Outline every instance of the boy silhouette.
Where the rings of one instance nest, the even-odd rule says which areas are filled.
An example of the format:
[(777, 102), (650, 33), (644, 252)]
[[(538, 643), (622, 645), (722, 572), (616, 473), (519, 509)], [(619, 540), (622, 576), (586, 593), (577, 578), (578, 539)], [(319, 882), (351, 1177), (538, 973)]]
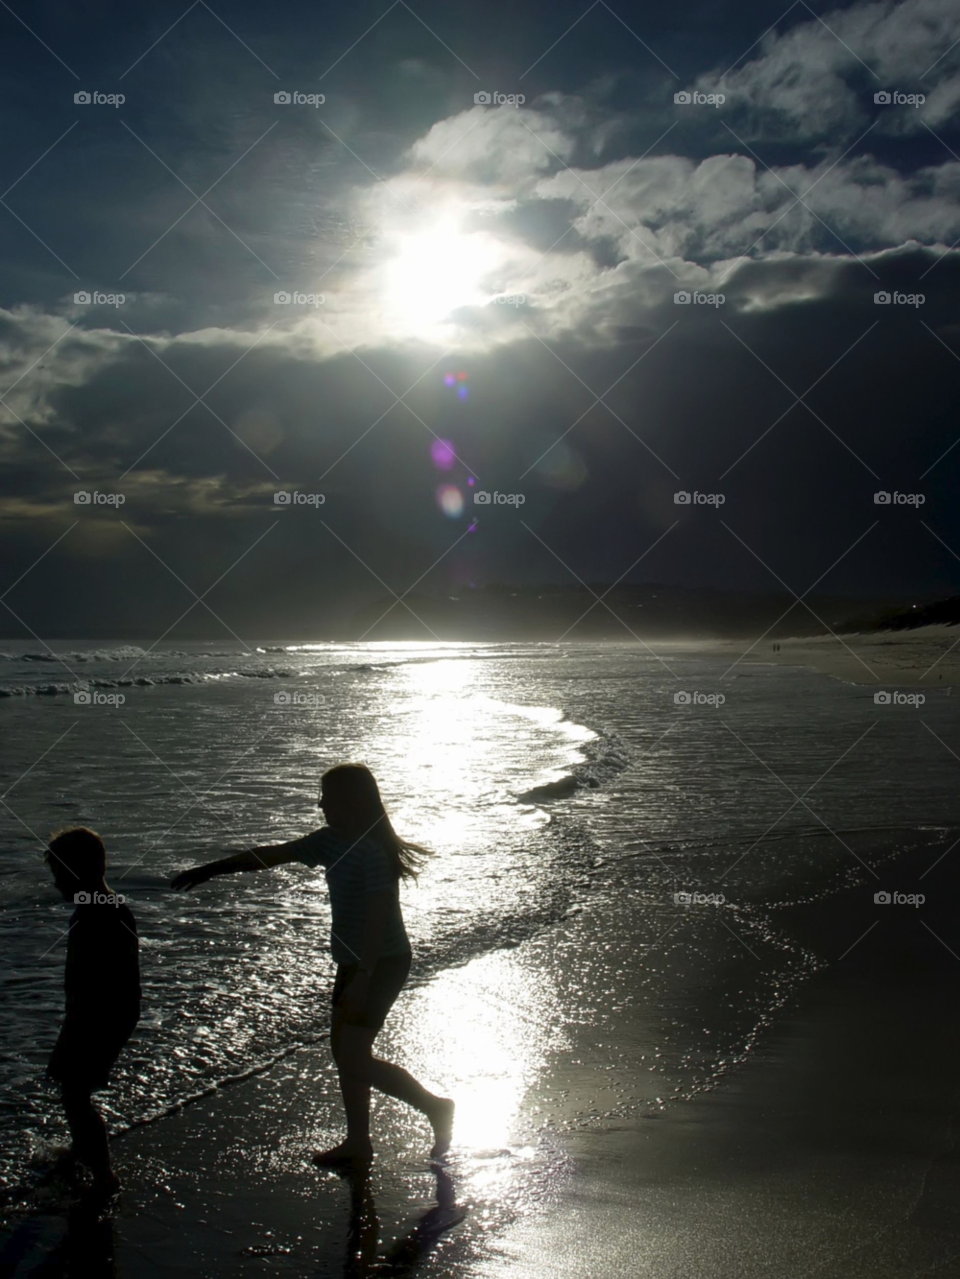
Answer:
[(103, 841), (86, 827), (63, 830), (52, 837), (45, 858), (61, 895), (77, 905), (69, 925), (65, 969), (65, 1017), (46, 1071), (48, 1076), (60, 1084), (63, 1105), (73, 1141), (73, 1156), (92, 1172), (96, 1188), (111, 1194), (119, 1188), (119, 1181), (111, 1168), (106, 1127), (90, 1096), (109, 1084), (109, 1072), (140, 1018), (139, 946), (135, 920), (121, 895), (114, 894), (105, 881), (106, 857)]

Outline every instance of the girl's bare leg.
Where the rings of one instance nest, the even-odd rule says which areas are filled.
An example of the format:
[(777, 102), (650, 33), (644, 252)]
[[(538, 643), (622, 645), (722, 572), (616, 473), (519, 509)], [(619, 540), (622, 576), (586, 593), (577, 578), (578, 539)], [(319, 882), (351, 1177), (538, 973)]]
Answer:
[(347, 1139), (338, 1146), (315, 1156), (314, 1162), (333, 1163), (344, 1160), (365, 1161), (372, 1155), (369, 1127), (369, 1103), (371, 1086), (410, 1105), (425, 1114), (433, 1126), (435, 1143), (431, 1153), (435, 1157), (442, 1155), (450, 1145), (454, 1108), (454, 1101), (430, 1093), (404, 1068), (372, 1056), (372, 1045), (377, 1032), (361, 1027), (345, 1024), (335, 1017), (331, 1038), (347, 1120)]
[(431, 1152), (434, 1158), (444, 1154), (450, 1145), (454, 1110), (454, 1101), (429, 1092), (404, 1068), (382, 1059), (371, 1057), (369, 1082), (380, 1091), (406, 1103), (427, 1116), (433, 1126), (435, 1143)]
[(372, 1156), (372, 1146), (369, 1133), (369, 1107), (372, 1057), (371, 1050), (375, 1032), (363, 1027), (346, 1024), (335, 1013), (331, 1038), (333, 1053), (338, 1069), (340, 1087), (347, 1119), (347, 1138), (336, 1147), (313, 1155), (313, 1162), (319, 1165), (332, 1165), (349, 1161), (356, 1163), (368, 1163)]

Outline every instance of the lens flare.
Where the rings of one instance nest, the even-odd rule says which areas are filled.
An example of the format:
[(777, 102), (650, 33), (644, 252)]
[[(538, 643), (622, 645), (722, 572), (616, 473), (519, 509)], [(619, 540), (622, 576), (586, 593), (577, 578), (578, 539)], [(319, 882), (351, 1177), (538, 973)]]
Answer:
[(455, 519), (462, 517), (464, 507), (464, 498), (459, 488), (454, 485), (441, 485), (437, 490), (436, 496), (439, 507), (448, 518)]
[(438, 438), (431, 444), (430, 449), (432, 460), (438, 469), (446, 471), (452, 469), (456, 460), (455, 449), (450, 441)]

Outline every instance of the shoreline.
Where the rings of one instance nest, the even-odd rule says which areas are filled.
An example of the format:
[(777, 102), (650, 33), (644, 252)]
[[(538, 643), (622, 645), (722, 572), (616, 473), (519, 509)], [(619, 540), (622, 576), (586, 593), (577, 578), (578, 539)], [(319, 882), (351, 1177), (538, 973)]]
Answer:
[(708, 652), (729, 655), (732, 662), (808, 667), (824, 675), (854, 684), (941, 688), (960, 683), (960, 627), (946, 625), (931, 625), (909, 631), (878, 632), (777, 639), (779, 651), (773, 651), (773, 641), (768, 637), (751, 649), (747, 641), (725, 640), (703, 641), (699, 647)]
[[(541, 1276), (696, 1274), (715, 1279), (791, 1274), (827, 1279), (902, 1279), (960, 1262), (960, 1172), (952, 1135), (960, 1054), (960, 936), (950, 909), (960, 885), (959, 851), (923, 871), (931, 900), (922, 912), (877, 908), (865, 883), (767, 912), (787, 938), (820, 954), (827, 965), (791, 988), (744, 1058), (725, 1069), (713, 1086), (678, 1101), (657, 1062), (675, 1012), (645, 998), (621, 956), (637, 949), (613, 903), (588, 903), (577, 915), (516, 946), (494, 950), (406, 988), (377, 1048), (440, 1090), (470, 1096), (457, 1115), (463, 1140), (443, 1169), (430, 1166), (425, 1122), (387, 1100), (376, 1105), (379, 1156), (369, 1194), (309, 1167), (305, 1153), (339, 1139), (341, 1118), (333, 1064), (324, 1042), (295, 1049), (271, 1065), (117, 1138), (113, 1149), (126, 1190), (112, 1223), (69, 1218), (55, 1198), (19, 1226), (0, 1254), (14, 1279), (70, 1273), (69, 1258), (115, 1258), (119, 1274), (201, 1276), (339, 1274), (358, 1248), (389, 1273), (411, 1275), (428, 1250), (433, 1273), (474, 1279)], [(920, 864), (907, 853), (883, 866), (883, 884), (906, 892), (916, 886)], [(801, 641), (780, 641), (782, 665), (815, 665), (797, 660)], [(907, 650), (916, 671), (929, 654), (929, 635)], [(323, 1018), (332, 971), (316, 987), (318, 1014)], [(658, 946), (648, 962), (662, 966), (668, 958)], [(457, 1028), (466, 1024), (472, 1039), (457, 1045)]]
[[(614, 900), (513, 948), (490, 953), (404, 990), (377, 1049), (453, 1092), (460, 1103), (454, 1149), (442, 1166), (431, 1165), (426, 1121), (385, 1098), (374, 1103), (377, 1161), (368, 1188), (310, 1167), (306, 1154), (339, 1138), (341, 1118), (334, 1067), (325, 1044), (302, 1047), (264, 1071), (115, 1139), (113, 1152), (126, 1189), (112, 1222), (68, 1217), (56, 1204), (22, 1222), (5, 1257), (12, 1279), (69, 1274), (68, 1257), (115, 1259), (117, 1271), (155, 1279), (172, 1271), (205, 1279), (253, 1275), (413, 1274), (429, 1252), (432, 1274), (474, 1278), (595, 1275), (658, 1279), (667, 1272), (735, 1279), (790, 1273), (824, 1279), (901, 1279), (960, 1260), (960, 1168), (951, 1133), (960, 1067), (960, 1000), (952, 903), (960, 886), (960, 860), (933, 861), (927, 850), (882, 863), (882, 883), (909, 890), (921, 877), (929, 898), (923, 912), (876, 906), (869, 883), (767, 910), (782, 935), (817, 954), (826, 963), (794, 988), (746, 1056), (703, 1091), (670, 1101), (671, 1080), (655, 1057), (672, 1018), (646, 1000), (620, 999), (614, 1021), (606, 1008), (553, 1029), (549, 1022), (581, 987), (589, 1004), (608, 981), (636, 988), (625, 954), (641, 969), (666, 957), (625, 943), (602, 959), (600, 985), (561, 957), (581, 952), (584, 936), (608, 935), (618, 911)], [(479, 1024), (470, 1043), (437, 1042), (464, 1007)]]

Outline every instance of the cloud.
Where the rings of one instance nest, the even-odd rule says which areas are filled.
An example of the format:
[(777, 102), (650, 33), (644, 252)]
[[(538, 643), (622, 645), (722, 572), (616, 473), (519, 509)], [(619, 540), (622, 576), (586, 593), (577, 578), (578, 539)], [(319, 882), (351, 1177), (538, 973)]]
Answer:
[[(951, 118), (960, 100), (960, 60), (952, 47), (960, 38), (960, 11), (952, 0), (884, 0), (880, 3), (857, 4), (798, 24), (782, 34), (774, 32), (763, 38), (759, 53), (731, 71), (705, 73), (696, 82), (702, 92), (726, 94), (725, 115), (728, 111), (751, 137), (771, 140), (789, 136), (836, 141), (858, 135), (873, 118), (880, 133), (904, 134), (922, 132), (925, 123), (934, 127)], [(928, 100), (920, 107), (876, 106), (872, 96), (880, 89), (924, 94)]]

